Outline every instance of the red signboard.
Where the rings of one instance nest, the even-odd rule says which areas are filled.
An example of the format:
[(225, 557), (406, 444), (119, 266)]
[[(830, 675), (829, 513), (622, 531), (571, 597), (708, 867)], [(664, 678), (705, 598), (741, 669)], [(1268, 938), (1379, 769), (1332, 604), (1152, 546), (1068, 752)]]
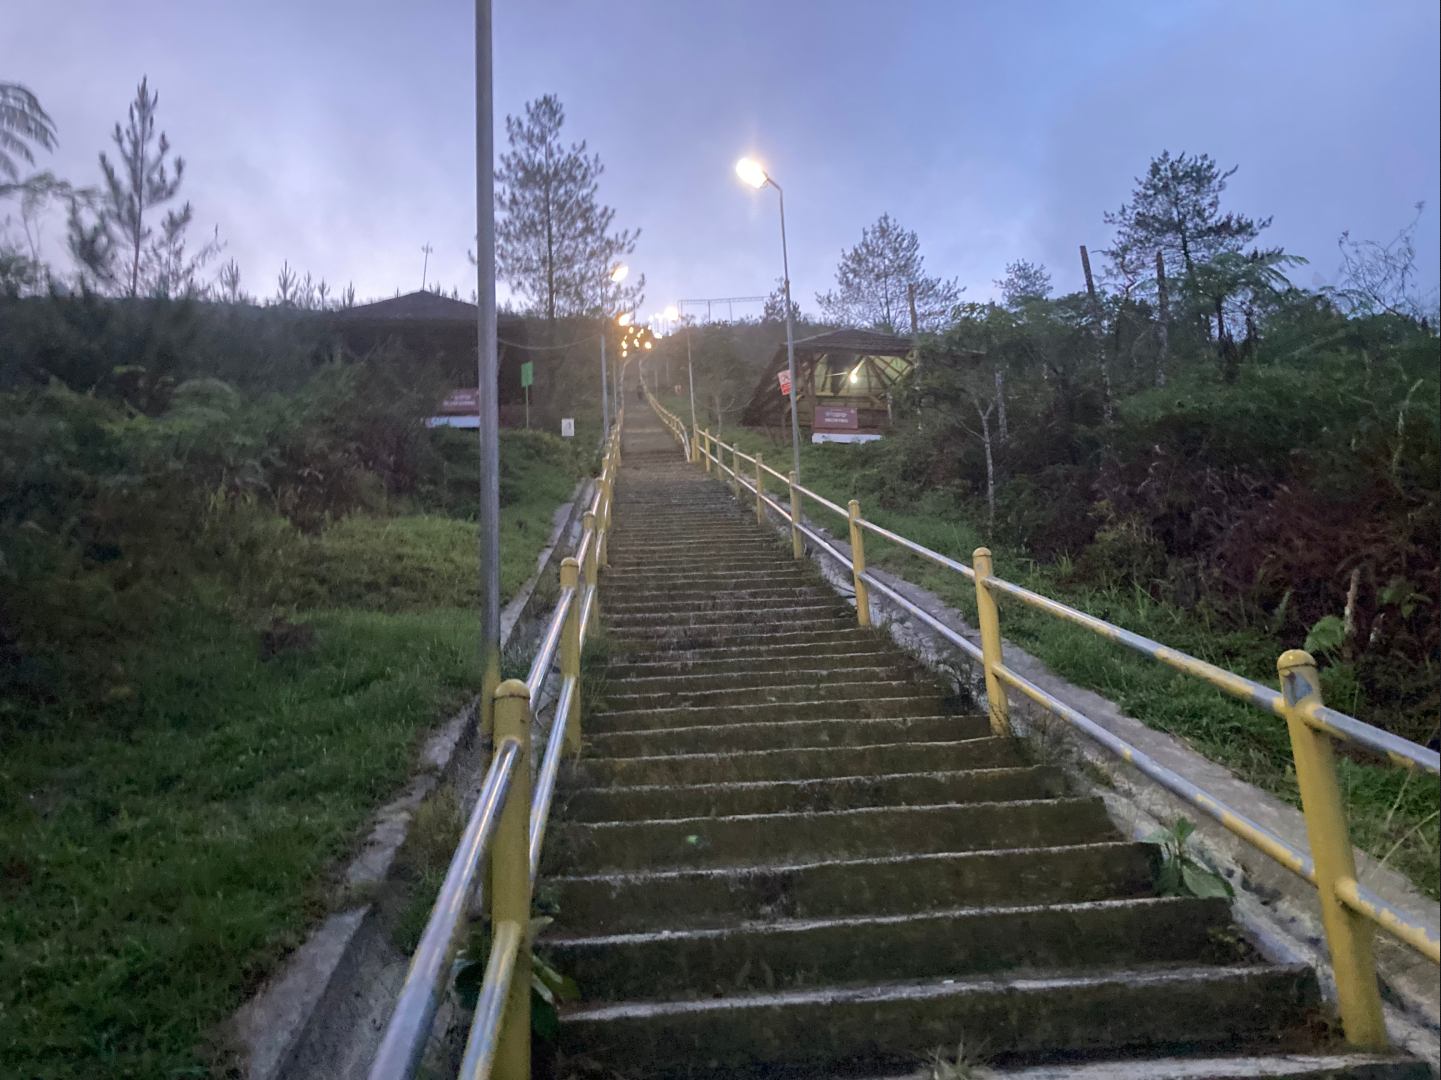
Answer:
[(780, 392), (784, 395), (789, 396), (791, 389), (791, 382), (790, 375), (788, 370), (783, 370), (778, 375), (778, 380), (780, 388)]
[(444, 415), (479, 415), (479, 389), (454, 389), (445, 399), (441, 405), (439, 412)]
[(830, 407), (818, 406), (815, 411), (814, 426), (819, 429), (834, 430), (854, 430), (858, 428), (858, 413), (856, 408)]

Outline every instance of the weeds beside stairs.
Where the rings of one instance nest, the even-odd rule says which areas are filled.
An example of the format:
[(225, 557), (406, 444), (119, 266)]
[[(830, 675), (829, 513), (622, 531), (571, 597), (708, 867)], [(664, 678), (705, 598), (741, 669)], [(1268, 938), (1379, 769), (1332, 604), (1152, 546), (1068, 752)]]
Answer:
[(1331, 1036), (1312, 969), (1264, 962), (1243, 943), (1225, 900), (1155, 895), (1151, 847), (1122, 838), (1097, 799), (1072, 795), (1058, 769), (1030, 762), (1025, 743), (993, 737), (987, 721), (877, 631), (856, 627), (853, 609), (678, 452), (670, 434), (642, 408), (626, 432), (601, 609), (611, 651), (605, 699), (586, 719), (585, 753), (564, 771), (561, 818), (547, 846), (541, 884), (562, 913), (539, 947), (580, 985), (585, 1000), (561, 1014), (561, 1077), (694, 1078), (875, 1076), (902, 1072), (962, 1076), (971, 1070), (940, 1055), (961, 1044), (999, 1076), (1064, 1077), (1427, 1077), (1428, 1069), (1408, 1058), (1350, 1055)]

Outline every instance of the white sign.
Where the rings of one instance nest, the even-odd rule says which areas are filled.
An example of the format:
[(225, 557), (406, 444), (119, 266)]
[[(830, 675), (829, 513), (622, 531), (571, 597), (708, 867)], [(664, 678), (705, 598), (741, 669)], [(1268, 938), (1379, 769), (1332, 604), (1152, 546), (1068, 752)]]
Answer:
[(564, 437), (573, 437), (575, 434), (575, 422), (573, 418), (563, 418), (561, 422), (561, 435)]

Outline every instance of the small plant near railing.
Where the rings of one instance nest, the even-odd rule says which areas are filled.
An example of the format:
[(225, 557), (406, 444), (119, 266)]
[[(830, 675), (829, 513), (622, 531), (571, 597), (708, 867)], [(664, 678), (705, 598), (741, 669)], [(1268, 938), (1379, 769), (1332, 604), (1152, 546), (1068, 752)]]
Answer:
[(963, 1037), (957, 1044), (953, 1057), (946, 1047), (939, 1047), (931, 1051), (926, 1062), (926, 1080), (981, 1080), (992, 1075), (991, 1071), (979, 1062), (977, 1054), (973, 1051), (967, 1052)]
[(1194, 825), (1182, 816), (1170, 829), (1157, 829), (1141, 841), (1162, 848), (1162, 864), (1156, 878), (1156, 889), (1163, 896), (1180, 896), (1228, 898), (1235, 896), (1233, 888), (1222, 876), (1206, 867), (1193, 858), (1186, 849), (1186, 843), (1195, 830)]
[[(573, 979), (557, 971), (533, 949), (530, 954), (531, 982), (531, 1027), (534, 1034), (552, 1043), (560, 1033), (556, 1003), (578, 1000), (580, 995), (578, 986)], [(490, 953), (492, 937), (490, 919), (484, 919), (474, 925), (467, 948), (458, 955), (455, 964), (454, 988), (461, 1005), (467, 1010), (474, 1010), (483, 981)], [(554, 921), (550, 916), (538, 916), (530, 919), (530, 935), (531, 941)]]

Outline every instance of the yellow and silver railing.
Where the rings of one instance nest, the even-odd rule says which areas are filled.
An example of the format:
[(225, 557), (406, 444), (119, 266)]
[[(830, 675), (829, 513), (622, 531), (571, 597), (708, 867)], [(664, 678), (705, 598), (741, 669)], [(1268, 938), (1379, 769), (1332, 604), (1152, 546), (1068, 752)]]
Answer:
[[(873, 591), (920, 621), (981, 665), (992, 729), (996, 735), (1011, 735), (1007, 688), (1014, 689), (1136, 767), (1139, 771), (1317, 888), (1336, 982), (1339, 1008), (1348, 1042), (1376, 1050), (1387, 1046), (1372, 943), (1372, 927), (1380, 927), (1436, 962), (1441, 962), (1441, 944), (1429, 928), (1359, 884), (1334, 762), (1333, 740), (1347, 741), (1384, 756), (1400, 767), (1436, 775), (1441, 764), (1437, 752), (1324, 706), (1314, 659), (1300, 649), (1284, 652), (1277, 661), (1280, 692), (994, 576), (990, 550), (977, 548), (970, 567), (862, 518), (858, 500), (842, 507), (764, 464), (761, 454), (750, 456), (698, 426), (692, 434), (690, 459), (728, 485), (737, 501), (752, 495), (761, 523), (770, 512), (790, 526), (794, 558), (803, 558), (805, 539), (820, 553), (850, 568), (860, 626), (871, 624), (870, 595)], [(1005, 666), (996, 596), (1003, 595), (1092, 632), (1206, 682), (1287, 722), (1311, 852), (1309, 856)], [(867, 569), (864, 544), (867, 532), (975, 582), (980, 648), (883, 582)], [(851, 552), (848, 558), (807, 523), (802, 509), (805, 498), (847, 522)], [(767, 476), (789, 497), (785, 506), (767, 492)]]
[[(494, 754), (481, 790), (438, 895), (368, 1077), (372, 1080), (400, 1080), (414, 1076), (429, 1040), (437, 1010), (449, 986), (452, 963), (464, 933), (480, 867), (490, 854), (490, 878), (485, 891), (492, 922), (492, 947), (459, 1074), (461, 1080), (485, 1080), (494, 1072), (505, 1077), (530, 1077), (530, 938), (531, 899), (562, 754), (579, 752), (580, 743), (580, 660), (587, 633), (598, 617), (598, 570), (606, 564), (614, 485), (620, 464), (622, 409), (605, 444), (602, 466), (575, 555), (562, 560), (560, 595), (526, 679), (503, 681), (494, 693)], [(531, 741), (532, 719), (546, 682), (558, 663), (561, 684), (538, 772), (534, 769)]]

